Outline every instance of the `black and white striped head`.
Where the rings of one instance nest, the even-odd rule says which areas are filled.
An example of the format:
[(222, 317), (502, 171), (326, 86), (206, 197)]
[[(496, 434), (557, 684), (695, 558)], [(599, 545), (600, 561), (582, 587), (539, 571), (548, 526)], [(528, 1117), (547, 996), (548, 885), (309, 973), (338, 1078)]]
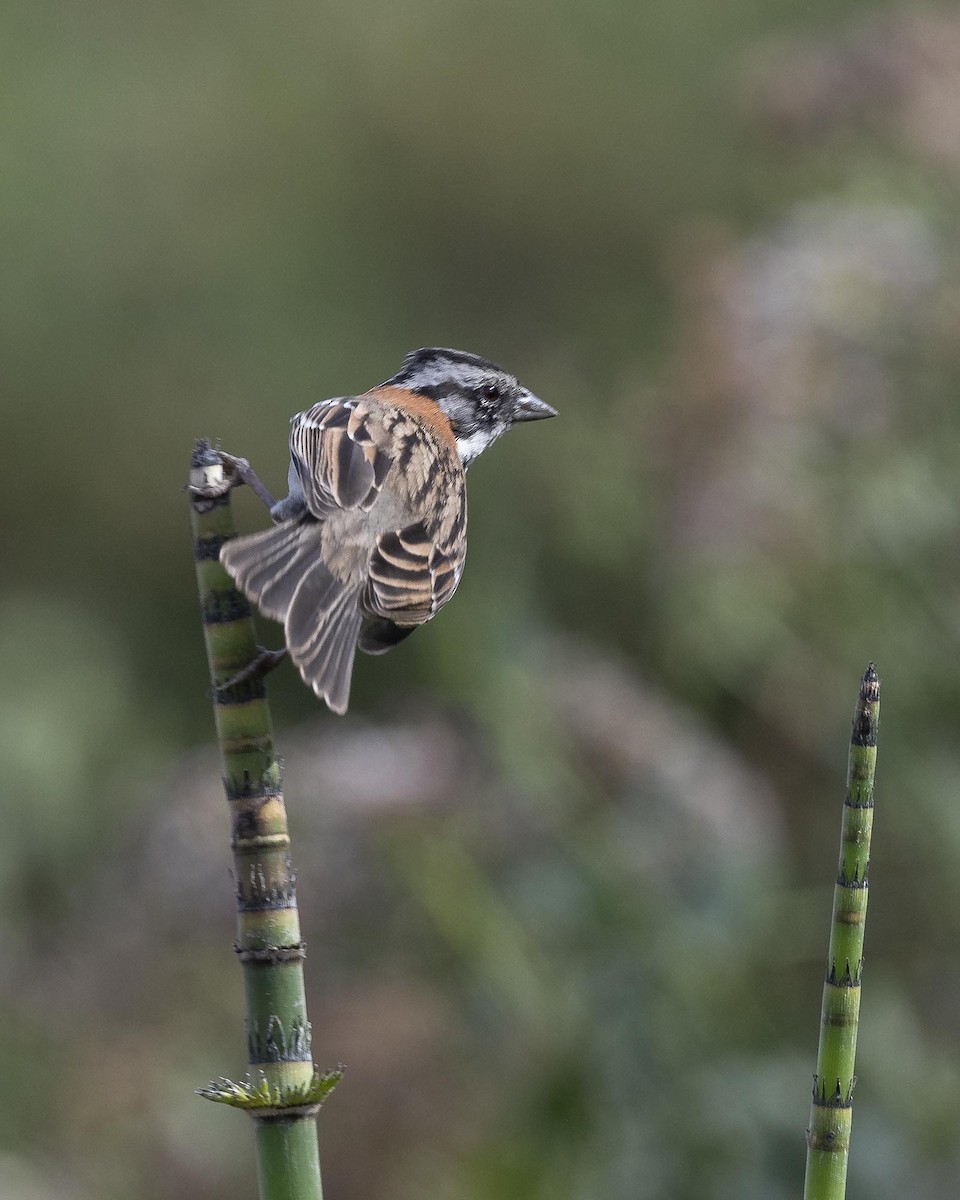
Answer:
[(557, 415), (555, 410), (523, 387), (516, 378), (495, 364), (474, 354), (446, 348), (422, 348), (408, 354), (401, 370), (386, 383), (391, 386), (403, 387), (434, 400), (450, 421), (461, 460), (465, 468), (513, 424)]

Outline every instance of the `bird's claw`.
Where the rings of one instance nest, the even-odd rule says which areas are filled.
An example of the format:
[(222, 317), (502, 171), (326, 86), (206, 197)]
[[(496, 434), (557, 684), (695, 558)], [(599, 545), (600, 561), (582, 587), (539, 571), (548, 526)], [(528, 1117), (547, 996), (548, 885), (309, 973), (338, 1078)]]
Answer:
[(254, 473), (247, 459), (233, 455), (218, 449), (217, 453), (221, 461), (226, 475), (230, 481), (231, 486), (238, 486), (247, 482)]
[(229, 454), (218, 448), (217, 452), (222, 463), (227, 489), (243, 485), (247, 485), (269, 510), (275, 506), (276, 501), (255, 472), (247, 459)]
[(220, 695), (251, 679), (261, 678), (272, 671), (283, 662), (288, 653), (286, 646), (276, 650), (259, 647), (255, 658), (240, 671), (229, 679), (216, 686), (215, 691)]
[(223, 457), (218, 446), (212, 446), (209, 440), (201, 438), (196, 440), (191, 460), (189, 480), (184, 489), (199, 501), (213, 501), (227, 493), (234, 485), (225, 471)]
[(210, 499), (221, 497), (235, 487), (247, 485), (269, 510), (277, 503), (272, 495), (261, 481), (247, 459), (232, 455), (204, 441), (197, 443), (187, 490), (196, 497)]

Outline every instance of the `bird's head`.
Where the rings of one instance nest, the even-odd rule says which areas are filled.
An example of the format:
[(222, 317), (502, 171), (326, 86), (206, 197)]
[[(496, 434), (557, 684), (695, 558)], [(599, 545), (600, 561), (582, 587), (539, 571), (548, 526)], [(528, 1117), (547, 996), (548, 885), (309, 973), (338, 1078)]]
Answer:
[(422, 348), (407, 354), (403, 368), (386, 384), (405, 388), (434, 400), (449, 420), (456, 440), (458, 452), (465, 468), (513, 424), (555, 416), (556, 410), (523, 387), (515, 377), (495, 364), (474, 354), (448, 348)]

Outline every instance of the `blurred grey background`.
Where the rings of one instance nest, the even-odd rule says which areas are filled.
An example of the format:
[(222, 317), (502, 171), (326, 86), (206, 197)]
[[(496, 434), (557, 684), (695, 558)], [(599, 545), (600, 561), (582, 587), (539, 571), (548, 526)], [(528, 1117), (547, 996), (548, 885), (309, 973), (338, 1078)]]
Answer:
[[(317, 1061), (349, 1068), (320, 1121), (326, 1192), (331, 1199), (776, 1200), (799, 1195), (850, 719), (860, 673), (876, 659), (885, 696), (850, 1197), (953, 1197), (960, 1187), (958, 613), (960, 18), (955, 5), (764, 1), (300, 3), (10, 3), (4, 12), (0, 195), (4, 501), (0, 590), (0, 929), (0, 1193), (8, 1200), (182, 1200), (253, 1195), (252, 1135), (244, 1118), (196, 1099), (193, 1087), (244, 1071), (240, 973), (234, 960), (229, 861), (182, 484), (196, 434), (249, 457), (276, 491), (285, 477), (288, 417), (320, 398), (372, 387), (418, 345), (454, 345), (499, 360), (560, 411), (560, 419), (514, 432), (470, 471), (470, 559), (455, 603), (390, 657), (359, 661), (350, 716), (333, 719), (286, 669), (269, 684), (289, 790)], [(236, 496), (244, 529), (265, 523), (251, 496)]]

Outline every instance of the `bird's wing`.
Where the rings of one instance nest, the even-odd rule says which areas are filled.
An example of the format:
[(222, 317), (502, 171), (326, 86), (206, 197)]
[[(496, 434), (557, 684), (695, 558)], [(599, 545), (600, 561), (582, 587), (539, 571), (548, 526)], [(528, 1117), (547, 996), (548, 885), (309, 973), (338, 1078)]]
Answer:
[[(431, 436), (418, 421), (398, 429), (396, 420), (384, 415), (383, 406), (361, 396), (323, 401), (293, 419), (291, 454), (310, 514), (322, 521), (338, 510), (371, 510), (396, 459), (398, 474), (391, 485), (402, 523), (399, 528), (380, 529), (375, 542), (360, 607), (367, 613), (407, 627), (428, 621), (453, 595), (462, 573), (465, 551), (466, 496), (464, 475), (455, 451)], [(432, 506), (438, 497), (441, 502), (438, 512)]]
[[(429, 533), (424, 521), (418, 521), (401, 530), (384, 533), (379, 537), (370, 563), (368, 580), (363, 596), (363, 609), (403, 627), (425, 623), (452, 597), (461, 577), (465, 555), (465, 539), (461, 536), (450, 536), (452, 529), (445, 530), (447, 537)], [(465, 517), (464, 492), (458, 488), (462, 516), (454, 514), (454, 522), (462, 530)]]
[(321, 402), (293, 418), (290, 442), (291, 457), (301, 483), (307, 508), (314, 517), (322, 520), (336, 510), (369, 510), (375, 501), (393, 460), (382, 449), (382, 438), (378, 438), (370, 408), (358, 397), (343, 397)]

